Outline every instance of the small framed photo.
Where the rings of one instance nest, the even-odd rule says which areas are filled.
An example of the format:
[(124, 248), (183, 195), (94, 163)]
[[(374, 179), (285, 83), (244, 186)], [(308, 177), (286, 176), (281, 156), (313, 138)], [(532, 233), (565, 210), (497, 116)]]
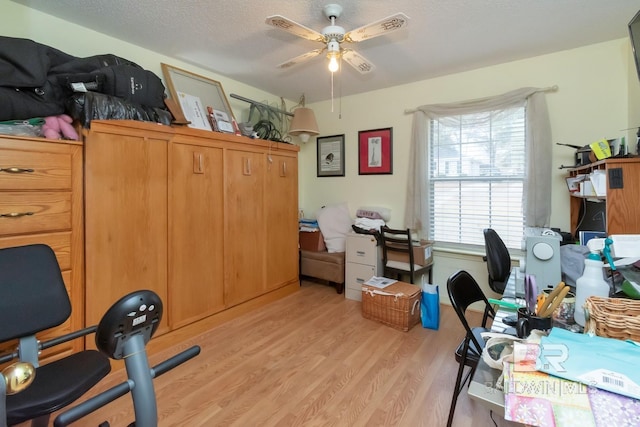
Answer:
[(373, 130), (359, 131), (358, 138), (359, 175), (378, 174), (393, 174), (392, 144), (392, 128), (382, 128)]
[(345, 151), (345, 134), (337, 135), (316, 138), (317, 144), (317, 177), (334, 177), (336, 176), (345, 177), (345, 159), (344, 155)]

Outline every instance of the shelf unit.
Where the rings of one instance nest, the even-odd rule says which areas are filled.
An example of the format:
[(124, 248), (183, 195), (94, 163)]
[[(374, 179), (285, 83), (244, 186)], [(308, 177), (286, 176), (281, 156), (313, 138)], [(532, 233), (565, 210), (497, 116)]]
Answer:
[[(585, 196), (572, 193), (570, 197), (570, 218), (571, 232), (575, 236), (585, 219), (585, 212), (604, 212), (604, 226), (599, 230), (589, 230), (593, 231), (605, 231), (608, 235), (617, 234), (640, 234), (640, 156), (630, 158), (611, 158), (599, 161), (569, 170), (569, 177), (574, 177), (581, 174), (588, 175), (597, 170), (603, 170), (606, 177), (606, 192), (604, 196)], [(603, 209), (592, 209), (595, 203), (604, 203)]]

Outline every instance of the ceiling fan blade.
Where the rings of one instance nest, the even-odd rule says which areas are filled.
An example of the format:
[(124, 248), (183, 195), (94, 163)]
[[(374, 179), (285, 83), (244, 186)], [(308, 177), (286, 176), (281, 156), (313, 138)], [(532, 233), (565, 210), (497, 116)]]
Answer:
[(320, 49), (316, 49), (303, 54), (298, 56), (278, 65), (277, 67), (280, 68), (286, 69), (313, 58), (321, 54), (326, 48), (322, 48)]
[(266, 18), (266, 24), (270, 25), (290, 33), (308, 40), (323, 42), (324, 40), (322, 34), (293, 21), (281, 15), (275, 15)]
[(350, 49), (344, 49), (342, 54), (342, 58), (350, 65), (362, 74), (367, 74), (375, 70), (375, 66), (368, 60), (358, 53)]
[(408, 25), (409, 18), (403, 13), (397, 13), (375, 22), (363, 26), (348, 32), (344, 37), (344, 40), (350, 42), (358, 42), (392, 32), (399, 29), (404, 28)]

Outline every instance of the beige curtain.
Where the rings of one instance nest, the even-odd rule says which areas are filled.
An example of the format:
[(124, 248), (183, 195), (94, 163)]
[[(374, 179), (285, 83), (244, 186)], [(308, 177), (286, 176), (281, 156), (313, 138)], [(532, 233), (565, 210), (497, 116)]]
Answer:
[(413, 112), (409, 173), (405, 214), (405, 226), (417, 232), (423, 237), (427, 237), (429, 216), (428, 136), (430, 119), (451, 116), (512, 108), (526, 103), (526, 135), (525, 146), (527, 163), (523, 195), (525, 226), (536, 227), (549, 227), (551, 204), (551, 163), (552, 149), (551, 132), (545, 96), (545, 92), (558, 89), (554, 88), (522, 88), (497, 96), (446, 104), (423, 105), (409, 112)]

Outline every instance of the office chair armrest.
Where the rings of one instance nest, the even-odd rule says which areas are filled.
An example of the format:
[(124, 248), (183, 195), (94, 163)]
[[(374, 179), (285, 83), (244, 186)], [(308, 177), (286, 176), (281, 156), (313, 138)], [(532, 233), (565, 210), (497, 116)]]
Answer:
[(93, 333), (97, 330), (97, 325), (95, 325), (76, 331), (57, 337), (51, 339), (46, 341), (39, 344), (39, 349), (42, 350), (79, 338)]

